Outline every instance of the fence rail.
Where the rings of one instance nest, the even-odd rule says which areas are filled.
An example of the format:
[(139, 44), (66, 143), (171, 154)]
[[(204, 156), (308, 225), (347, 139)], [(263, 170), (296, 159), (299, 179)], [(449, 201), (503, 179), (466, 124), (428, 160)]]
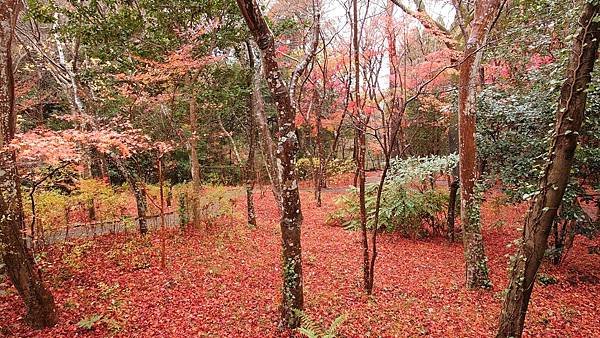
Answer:
[[(49, 231), (42, 232), (35, 239), (36, 246), (40, 244), (45, 245), (54, 244), (67, 241), (70, 239), (81, 238), (86, 238), (110, 234), (133, 232), (139, 231), (138, 218), (134, 217), (125, 217), (116, 220), (89, 222), (91, 223), (78, 223), (68, 224), (65, 228)], [(164, 214), (165, 220), (165, 227), (172, 228), (179, 226), (179, 214), (171, 211)], [(161, 219), (160, 215), (146, 216), (147, 227), (149, 231), (155, 231), (161, 227)], [(31, 237), (27, 236), (27, 244), (30, 248), (33, 241)]]

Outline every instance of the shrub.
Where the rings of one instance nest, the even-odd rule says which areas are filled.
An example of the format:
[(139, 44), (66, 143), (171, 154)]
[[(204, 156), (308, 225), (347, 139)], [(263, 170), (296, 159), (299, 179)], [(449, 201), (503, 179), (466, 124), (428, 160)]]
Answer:
[[(395, 183), (384, 184), (379, 214), (379, 227), (389, 232), (397, 231), (403, 235), (414, 238), (423, 237), (440, 232), (444, 222), (440, 219), (440, 215), (447, 209), (448, 197), (447, 192), (431, 189), (422, 192), (415, 189), (411, 189)], [(346, 229), (351, 230), (357, 230), (360, 226), (360, 212), (357, 191), (354, 187), (351, 193), (342, 197), (338, 202), (344, 206), (330, 217), (330, 221), (336, 221)], [(377, 185), (369, 185), (366, 190), (367, 228), (372, 229), (374, 224)]]
[(202, 221), (208, 224), (214, 223), (217, 219), (224, 218), (230, 218), (236, 216), (235, 201), (237, 192), (234, 190), (219, 186), (219, 187), (204, 188), (198, 200), (200, 212), (200, 217)]
[[(389, 177), (384, 183), (378, 219), (379, 227), (389, 232), (399, 232), (403, 235), (414, 238), (441, 234), (444, 226), (443, 218), (447, 209), (448, 199), (448, 194), (446, 190), (438, 190), (426, 181), (434, 180), (439, 175), (450, 172), (457, 162), (456, 154), (443, 157), (438, 156), (410, 158), (403, 160), (395, 160), (392, 164)], [(343, 206), (329, 217), (329, 222), (338, 224), (349, 230), (357, 230), (360, 226), (360, 208), (357, 189), (353, 187), (350, 193), (341, 197), (337, 202)], [(371, 184), (366, 187), (365, 201), (367, 212), (367, 228), (372, 229), (374, 225), (376, 200), (378, 184)]]
[[(356, 167), (353, 160), (344, 160), (335, 158), (335, 159), (330, 160), (327, 164), (326, 172), (328, 177), (330, 177), (345, 173), (356, 171)], [(313, 174), (313, 168), (318, 168), (320, 162), (318, 158), (312, 158), (312, 163), (310, 158), (301, 158), (297, 160), (296, 166), (297, 174), (299, 179), (304, 180), (312, 178)]]
[[(70, 204), (69, 197), (55, 190), (50, 190), (46, 191), (41, 191), (34, 194), (36, 217), (39, 223), (35, 226), (39, 226), (46, 230), (52, 230), (66, 227), (67, 222), (66, 215), (66, 209)], [(31, 201), (28, 195), (23, 196), (24, 213), (30, 223), (32, 215)]]
[(181, 184), (173, 186), (173, 194), (178, 196), (178, 201), (177, 210), (180, 220), (180, 226), (183, 229), (188, 222), (193, 220), (194, 216), (194, 206), (197, 206), (197, 216), (200, 222), (207, 224), (214, 224), (218, 219), (227, 218), (234, 218), (239, 215), (235, 207), (235, 202), (240, 192), (240, 189), (233, 189), (221, 186), (215, 186), (203, 187), (198, 195), (193, 191), (192, 183), (187, 184)]

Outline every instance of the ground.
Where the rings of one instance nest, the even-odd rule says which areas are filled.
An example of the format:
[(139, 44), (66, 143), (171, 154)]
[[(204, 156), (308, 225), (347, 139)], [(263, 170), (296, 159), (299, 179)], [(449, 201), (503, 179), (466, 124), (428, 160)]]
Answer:
[[(277, 328), (281, 278), (278, 221), (274, 202), (269, 190), (256, 194), (258, 228), (248, 228), (240, 218), (182, 234), (173, 232), (167, 235), (167, 268), (160, 268), (160, 234), (154, 234), (147, 241), (136, 235), (109, 235), (90, 240), (81, 240), (66, 246), (54, 245), (42, 259), (43, 273), (55, 296), (60, 315), (59, 324), (51, 329), (32, 331), (22, 321), (24, 306), (9, 283), (0, 284), (0, 335), (31, 337), (114, 336), (163, 337), (270, 337), (283, 335)], [(484, 237), (494, 286), (492, 291), (466, 291), (463, 286), (464, 264), (461, 243), (449, 244), (445, 239), (411, 240), (388, 233), (380, 237), (374, 295), (368, 298), (361, 289), (361, 263), (359, 234), (324, 224), (327, 217), (336, 207), (333, 201), (340, 193), (339, 188), (323, 192), (323, 208), (316, 207), (311, 190), (301, 191), (304, 220), (302, 235), (306, 314), (326, 326), (337, 316), (347, 313), (348, 319), (341, 326), (340, 335), (351, 337), (384, 337), (429, 336), (480, 337), (493, 335), (501, 304), (502, 291), (506, 286), (507, 255), (515, 249), (506, 246), (518, 236), (526, 205), (502, 205), (498, 193), (489, 195), (483, 210)], [(600, 333), (598, 322), (600, 285), (600, 256), (588, 254), (587, 247), (595, 243), (579, 237), (564, 264), (557, 268), (544, 266), (542, 272), (557, 279), (557, 283), (546, 286), (536, 284), (526, 324), (525, 336), (562, 337), (599, 337)], [(243, 211), (243, 201), (237, 207)]]

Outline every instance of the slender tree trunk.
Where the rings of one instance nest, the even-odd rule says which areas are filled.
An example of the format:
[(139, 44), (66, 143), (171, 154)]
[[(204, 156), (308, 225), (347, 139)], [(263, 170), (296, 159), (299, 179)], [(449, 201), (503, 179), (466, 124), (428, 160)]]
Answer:
[(455, 215), (457, 194), (459, 189), (459, 181), (456, 175), (452, 175), (451, 182), (449, 186), (449, 196), (447, 216), (447, 224), (448, 238), (450, 242), (454, 242), (455, 238)]
[(147, 214), (147, 202), (145, 192), (142, 184), (137, 176), (132, 171), (128, 169), (120, 158), (115, 153), (109, 153), (114, 163), (117, 168), (125, 178), (130, 187), (135, 199), (136, 203), (138, 221), (140, 234), (144, 235), (148, 232), (146, 216)]
[(365, 130), (367, 123), (360, 110), (360, 74), (359, 41), (358, 16), (358, 0), (353, 0), (352, 5), (352, 35), (353, 51), (354, 81), (354, 88), (356, 137), (355, 146), (357, 169), (355, 177), (355, 183), (358, 187), (360, 215), (361, 238), (361, 242), (363, 254), (363, 282), (365, 290), (370, 295), (373, 289), (370, 286), (370, 255), (367, 230), (367, 216), (365, 190), (365, 172), (366, 150), (366, 139)]
[(108, 165), (107, 163), (105, 154), (101, 153), (98, 153), (99, 163), (100, 169), (100, 173), (103, 181), (110, 184), (110, 179), (108, 169)]
[(544, 256), (551, 227), (561, 203), (568, 181), (577, 143), (578, 133), (584, 118), (588, 87), (595, 62), (598, 56), (598, 48), (600, 37), (600, 23), (598, 19), (600, 4), (596, 1), (594, 5), (588, 2), (584, 5), (578, 26), (580, 30), (575, 39), (567, 71), (566, 79), (562, 86), (556, 116), (556, 124), (553, 141), (545, 169), (539, 183), (539, 192), (531, 203), (524, 225), (522, 241), (516, 254), (513, 258), (508, 289), (502, 309), (497, 337), (521, 337), (523, 331), (526, 314), (537, 272)]
[(21, 296), (27, 309), (25, 320), (35, 328), (52, 327), (57, 321), (53, 296), (47, 289), (35, 264), (32, 254), (28, 249), (21, 228), (24, 224), (21, 196), (15, 153), (3, 149), (0, 154), (0, 240), (2, 256), (9, 278)]
[[(272, 32), (267, 24), (258, 4), (255, 0), (237, 0), (238, 5), (250, 31), (256, 40), (261, 53), (263, 71), (278, 113), (278, 138), (277, 159), (278, 175), (281, 186), (281, 202), (282, 210), (280, 224), (282, 239), (283, 280), (282, 297), (282, 325), (289, 328), (297, 328), (301, 321), (293, 309), (302, 310), (304, 306), (302, 261), (301, 250), (301, 231), (302, 217), (298, 184), (295, 169), (295, 164), (298, 145), (295, 122), (296, 111), (291, 99), (295, 95), (290, 95), (290, 91), (284, 81), (276, 58), (274, 38)], [(292, 77), (301, 75), (303, 70), (297, 67)], [(306, 64), (308, 57), (301, 64)]]
[(486, 43), (488, 34), (499, 13), (501, 5), (501, 0), (483, 0), (477, 2), (471, 32), (464, 51), (464, 60), (460, 67), (459, 84), (459, 148), (461, 203), (461, 221), (463, 228), (463, 237), (466, 267), (466, 285), (468, 289), (485, 288), (492, 287), (488, 276), (487, 259), (484, 249), (483, 239), (481, 233), (477, 197), (474, 190), (476, 178), (476, 147), (475, 138), (476, 116), (476, 104), (477, 88), (479, 80), (479, 70), (483, 53), (483, 48)]
[(264, 105), (264, 101), (260, 90), (261, 86), (262, 72), (262, 64), (255, 62), (254, 72), (252, 86), (252, 96), (255, 121), (259, 136), (258, 139), (267, 171), (268, 176), (271, 183), (271, 189), (279, 210), (281, 210), (281, 184), (277, 171), (275, 145), (270, 131), (265, 113)]
[[(249, 80), (249, 85), (252, 89), (249, 99), (248, 122), (248, 155), (244, 171), (246, 187), (247, 215), (248, 226), (256, 227), (257, 223), (253, 197), (253, 192), (255, 184), (255, 154), (256, 130), (255, 115), (260, 113), (255, 112), (255, 92), (253, 84), (254, 84), (254, 76), (251, 76)], [(250, 42), (246, 41), (246, 45), (248, 54), (250, 70), (254, 71), (256, 66), (254, 55)], [(256, 94), (260, 95), (260, 91)]]
[(250, 97), (250, 107), (248, 112), (249, 122), (248, 132), (249, 142), (249, 149), (248, 158), (245, 164), (243, 163), (242, 158), (231, 133), (225, 129), (220, 116), (218, 116), (218, 122), (222, 131), (226, 135), (230, 142), (233, 152), (235, 158), (235, 162), (242, 173), (246, 182), (247, 212), (249, 226), (256, 226), (256, 219), (253, 198), (254, 176), (254, 145), (255, 139), (254, 135), (255, 131), (254, 124), (254, 114), (252, 100)]
[[(321, 113), (322, 109), (323, 101), (319, 100), (320, 104), (315, 108), (316, 132), (315, 140), (316, 146), (316, 151), (318, 159), (318, 166), (316, 172), (315, 193), (316, 203), (317, 207), (321, 207), (322, 202), (321, 199), (321, 194), (322, 188), (324, 184), (324, 175), (325, 167), (324, 169), (325, 160), (323, 151), (322, 138), (322, 117)], [(318, 97), (318, 93), (315, 93), (315, 97)]]
[(254, 132), (255, 134), (254, 123), (253, 119), (250, 115), (249, 140), (249, 144), (248, 157), (246, 162), (245, 171), (246, 190), (247, 210), (247, 220), (249, 225), (255, 228), (257, 224), (256, 219), (256, 214), (254, 205), (253, 194), (255, 183), (254, 154), (255, 156), (255, 139)]
[(166, 249), (165, 226), (165, 214), (164, 210), (165, 206), (164, 199), (164, 180), (162, 158), (163, 154), (160, 154), (157, 162), (159, 179), (160, 203), (160, 214), (161, 230), (160, 228), (161, 236), (161, 268), (165, 269), (166, 265)]
[[(450, 242), (454, 242), (455, 238), (455, 219), (456, 203), (457, 195), (460, 183), (459, 182), (459, 166), (457, 165), (452, 171), (450, 175), (449, 188), (449, 197), (447, 217), (447, 222), (448, 238)], [(448, 137), (449, 153), (453, 154), (458, 152), (458, 131), (452, 122), (448, 132)]]
[(25, 318), (34, 328), (50, 327), (56, 324), (57, 318), (53, 296), (47, 289), (38, 271), (35, 266), (33, 257), (26, 245), (22, 230), (25, 226), (24, 221), (19, 177), (17, 169), (16, 154), (7, 147), (14, 138), (16, 126), (13, 68), (11, 50), (15, 27), (19, 9), (19, 3), (14, 0), (8, 0), (0, 5), (0, 250), (8, 276), (24, 301), (27, 311)]
[[(399, 156), (403, 149), (397, 141), (395, 144), (386, 144), (391, 142), (393, 130), (393, 126), (397, 125), (400, 129), (398, 134), (402, 136), (402, 125), (403, 113), (400, 113), (403, 106), (402, 97), (397, 89), (403, 85), (398, 73), (399, 65), (399, 59), (396, 47), (396, 40), (394, 22), (394, 5), (392, 1), (388, 0), (386, 8), (386, 37), (388, 46), (389, 66), (389, 78), (388, 82), (389, 90), (389, 97), (387, 106), (389, 114), (389, 119), (385, 133), (385, 138), (384, 147), (391, 149), (390, 156), (392, 158)], [(392, 119), (400, 119), (400, 121), (392, 121)]]
[[(189, 139), (189, 145), (188, 143), (189, 153), (190, 167), (192, 179), (192, 188), (191, 205), (190, 205), (192, 213), (192, 223), (196, 229), (200, 225), (199, 199), (201, 188), (201, 170), (197, 148), (198, 144), (197, 111), (197, 103), (194, 91), (193, 90), (188, 99), (189, 105), (189, 122), (191, 135)], [(188, 84), (193, 87), (193, 79), (190, 77)]]

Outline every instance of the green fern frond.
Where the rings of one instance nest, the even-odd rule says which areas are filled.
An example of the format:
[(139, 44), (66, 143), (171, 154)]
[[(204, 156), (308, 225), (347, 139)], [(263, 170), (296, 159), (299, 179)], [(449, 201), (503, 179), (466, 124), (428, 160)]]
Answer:
[(299, 332), (309, 338), (319, 338), (319, 336), (315, 333), (312, 331), (301, 327), (297, 329)]
[(298, 330), (309, 337), (314, 337), (318, 338), (324, 335), (323, 331), (319, 324), (312, 320), (307, 314), (300, 310), (294, 308), (294, 312), (301, 320), (302, 324), (302, 328), (305, 332)]
[(333, 337), (337, 336), (337, 331), (339, 327), (343, 322), (347, 320), (347, 314), (343, 314), (334, 319), (334, 320), (327, 331), (327, 335), (331, 337)]

